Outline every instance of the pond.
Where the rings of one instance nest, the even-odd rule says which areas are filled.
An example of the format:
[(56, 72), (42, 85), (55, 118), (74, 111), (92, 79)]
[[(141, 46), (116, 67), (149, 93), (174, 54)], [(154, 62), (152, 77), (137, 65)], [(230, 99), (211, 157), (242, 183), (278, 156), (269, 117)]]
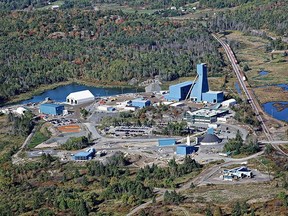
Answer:
[(286, 101), (284, 102), (268, 102), (264, 104), (263, 105), (264, 111), (270, 115), (274, 118), (276, 118), (276, 119), (288, 122), (288, 102)]
[(263, 71), (265, 70), (259, 72), (260, 77), (261, 76), (263, 76), (269, 74), (269, 72), (267, 71)]
[(241, 94), (241, 89), (238, 83), (239, 82), (235, 82), (235, 88), (238, 94)]
[(107, 87), (95, 87), (76, 84), (68, 84), (70, 85), (61, 86), (54, 89), (45, 91), (45, 92), (39, 95), (37, 95), (30, 99), (26, 100), (20, 102), (21, 104), (34, 103), (40, 102), (46, 100), (44, 99), (48, 97), (51, 99), (57, 102), (65, 102), (66, 98), (70, 93), (78, 91), (86, 90), (90, 90), (93, 95), (96, 96), (111, 96), (120, 94), (125, 93), (136, 93), (138, 89), (130, 88), (123, 88), (115, 87), (111, 88)]

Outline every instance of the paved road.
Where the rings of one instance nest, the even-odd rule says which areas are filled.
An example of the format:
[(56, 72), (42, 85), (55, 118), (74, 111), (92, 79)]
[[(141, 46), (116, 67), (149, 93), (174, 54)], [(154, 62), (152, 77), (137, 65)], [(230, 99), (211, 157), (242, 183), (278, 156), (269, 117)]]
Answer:
[[(221, 44), (225, 51), (232, 66), (237, 78), (239, 83), (242, 88), (244, 93), (252, 108), (252, 109), (255, 113), (257, 118), (261, 124), (262, 129), (269, 142), (273, 141), (273, 139), (270, 133), (269, 129), (265, 123), (266, 119), (262, 119), (264, 118), (260, 115), (260, 113), (264, 113), (261, 107), (257, 101), (250, 92), (247, 87), (248, 84), (246, 78), (244, 80), (244, 75), (241, 71), (240, 67), (232, 50), (229, 45), (224, 42), (218, 37), (214, 34), (211, 35)], [(271, 144), (273, 147), (284, 155), (288, 156), (288, 154), (283, 151), (279, 146), (272, 143)]]
[[(182, 192), (189, 189), (192, 182), (195, 186), (196, 186), (201, 184), (208, 179), (217, 172), (223, 167), (229, 166), (234, 164), (238, 164), (244, 162), (245, 162), (250, 159), (257, 157), (262, 154), (263, 154), (263, 151), (261, 151), (256, 154), (249, 156), (245, 158), (239, 159), (231, 159), (231, 161), (230, 161), (210, 167), (203, 171), (193, 179), (189, 181), (176, 190), (177, 193)], [(151, 200), (135, 208), (129, 213), (128, 212), (127, 216), (131, 216), (133, 215), (140, 210), (145, 208), (152, 203), (152, 200)], [(164, 191), (165, 193), (166, 189), (157, 189), (159, 195), (156, 199), (156, 202), (163, 200), (164, 196)]]

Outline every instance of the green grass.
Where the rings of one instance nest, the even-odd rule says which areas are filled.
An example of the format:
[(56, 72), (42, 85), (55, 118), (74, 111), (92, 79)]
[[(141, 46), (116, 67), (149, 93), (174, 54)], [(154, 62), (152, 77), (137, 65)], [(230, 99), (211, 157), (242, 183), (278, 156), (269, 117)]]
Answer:
[(37, 131), (32, 138), (29, 144), (28, 143), (28, 148), (31, 149), (35, 147), (45, 141), (49, 139), (50, 138), (44, 135), (44, 134), (39, 131)]

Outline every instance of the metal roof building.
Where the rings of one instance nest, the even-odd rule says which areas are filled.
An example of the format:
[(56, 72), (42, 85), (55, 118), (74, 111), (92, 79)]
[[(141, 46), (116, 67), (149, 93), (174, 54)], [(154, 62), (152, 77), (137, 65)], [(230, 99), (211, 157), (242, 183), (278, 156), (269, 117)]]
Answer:
[(66, 98), (66, 102), (69, 104), (74, 105), (81, 104), (94, 101), (95, 99), (94, 95), (88, 90), (83, 90), (85, 91), (81, 91), (70, 93)]
[(91, 160), (95, 155), (96, 151), (93, 147), (92, 149), (89, 149), (85, 152), (79, 152), (74, 155), (74, 160)]
[(178, 83), (180, 84), (173, 85), (169, 87), (169, 94), (165, 95), (165, 98), (170, 101), (178, 101), (185, 100), (185, 99), (187, 95), (188, 94), (193, 82), (189, 81), (185, 81), (187, 82)]
[(222, 91), (210, 91), (209, 89), (209, 85), (207, 75), (207, 65), (204, 63), (200, 63), (202, 64), (197, 64), (197, 72), (198, 78), (194, 86), (190, 95), (190, 97), (193, 101), (197, 102), (201, 102), (205, 101), (211, 103), (218, 103), (223, 101), (224, 99), (224, 95)]
[(217, 109), (219, 110), (203, 108), (195, 111), (194, 112), (188, 111), (185, 113), (184, 117), (188, 122), (195, 123), (205, 123), (207, 124), (212, 123), (217, 121), (217, 117), (223, 116), (224, 115), (228, 113), (230, 111), (227, 109)]
[(146, 100), (142, 98), (137, 98), (133, 100), (132, 101), (132, 106), (135, 107), (142, 108), (148, 106), (152, 105), (151, 104), (150, 100)]
[(205, 136), (200, 143), (202, 145), (213, 145), (217, 144), (221, 142), (221, 138), (220, 140), (216, 135), (212, 134), (206, 134)]
[(182, 145), (178, 145), (176, 148), (176, 154), (185, 155), (191, 154), (196, 151), (196, 148), (194, 146)]
[(61, 115), (63, 114), (64, 106), (65, 105), (55, 104), (47, 103), (45, 104), (41, 104), (39, 110), (40, 113), (52, 115)]
[(158, 145), (161, 146), (169, 146), (177, 144), (176, 143), (176, 139), (172, 138), (162, 138), (164, 139), (159, 139), (158, 141)]

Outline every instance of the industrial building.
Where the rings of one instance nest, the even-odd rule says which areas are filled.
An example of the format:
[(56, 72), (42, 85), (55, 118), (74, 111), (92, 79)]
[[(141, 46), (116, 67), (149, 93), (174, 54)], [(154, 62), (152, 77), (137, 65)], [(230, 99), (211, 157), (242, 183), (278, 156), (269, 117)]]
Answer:
[(223, 180), (230, 180), (236, 178), (236, 179), (240, 178), (249, 177), (247, 178), (252, 178), (253, 176), (253, 174), (251, 170), (244, 166), (240, 167), (228, 170), (223, 170)]
[(111, 106), (101, 105), (96, 108), (100, 111), (102, 111), (111, 112), (117, 110), (115, 108)]
[(229, 99), (224, 101), (220, 104), (224, 107), (231, 107), (235, 105), (237, 103), (235, 99)]
[(203, 102), (203, 101), (211, 103), (218, 103), (223, 101), (224, 99), (224, 95), (222, 91), (210, 91), (209, 89), (209, 85), (207, 75), (207, 65), (203, 63), (199, 64), (197, 64), (197, 76), (198, 78), (196, 82), (195, 82), (190, 96), (191, 100), (195, 101), (196, 102)]
[(209, 90), (209, 85), (207, 75), (207, 68), (206, 64), (202, 63), (203, 64), (197, 64), (197, 75), (194, 81), (193, 82), (189, 81), (170, 86), (169, 89), (169, 94), (165, 95), (165, 98), (170, 101), (177, 101), (184, 100), (189, 98), (193, 101), (198, 102), (221, 103), (224, 99), (224, 95), (222, 91), (213, 91)]
[(176, 139), (170, 138), (162, 138), (164, 139), (159, 139), (158, 141), (158, 145), (162, 147), (165, 146), (171, 146), (176, 144)]
[(88, 149), (87, 151), (83, 152), (78, 152), (78, 153), (74, 155), (74, 160), (90, 160), (95, 156), (96, 150), (93, 148)]
[(81, 104), (89, 102), (93, 102), (95, 99), (94, 95), (88, 90), (83, 90), (85, 91), (74, 92), (69, 94), (66, 98), (66, 102), (69, 104), (74, 105)]
[(195, 152), (196, 152), (196, 148), (194, 146), (184, 145), (178, 145), (176, 148), (176, 154), (182, 155), (186, 155), (191, 154)]
[(43, 114), (56, 115), (62, 115), (64, 110), (64, 105), (56, 104), (47, 103), (45, 104), (41, 104), (40, 107), (39, 112)]
[(191, 123), (204, 123), (209, 124), (217, 121), (217, 117), (220, 117), (225, 115), (229, 113), (229, 110), (227, 109), (220, 109), (214, 110), (216, 109), (212, 109), (202, 108), (204, 109), (197, 110), (193, 112), (189, 111), (187, 111), (184, 115), (184, 119)]
[(221, 139), (216, 136), (215, 134), (210, 134), (208, 132), (200, 142), (201, 145), (216, 145), (221, 142)]
[(141, 108), (146, 107), (151, 105), (151, 101), (149, 100), (148, 100), (141, 98), (137, 98), (133, 100), (132, 101), (132, 106), (135, 107)]
[(185, 100), (188, 94), (189, 94), (189, 90), (190, 90), (193, 83), (194, 82), (188, 81), (186, 82), (185, 82), (170, 86), (169, 89), (169, 94), (167, 94), (165, 95), (165, 99), (171, 101), (178, 101)]

